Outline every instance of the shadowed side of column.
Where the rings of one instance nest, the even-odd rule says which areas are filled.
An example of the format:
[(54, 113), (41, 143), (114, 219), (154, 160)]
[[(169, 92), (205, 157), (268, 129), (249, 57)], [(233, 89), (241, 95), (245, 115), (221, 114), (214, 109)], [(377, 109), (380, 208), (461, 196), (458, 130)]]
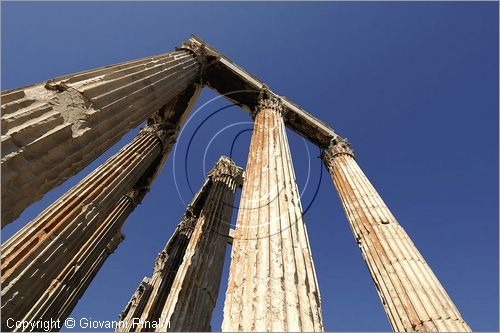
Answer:
[(208, 176), (212, 184), (209, 192), (201, 210), (199, 217), (188, 245), (181, 265), (176, 275), (170, 292), (163, 308), (160, 322), (169, 324), (169, 327), (160, 327), (155, 331), (210, 331), (210, 321), (219, 290), (229, 232), (236, 188), (242, 186), (243, 176), (243, 170), (236, 166), (228, 157), (221, 157)]
[(39, 199), (50, 190), (78, 172), (118, 141), (123, 135), (147, 119), (192, 84), (200, 80), (202, 70), (207, 63), (205, 58), (188, 49), (178, 49), (177, 51), (60, 77), (38, 84), (2, 92), (1, 142), (2, 148), (1, 166), (2, 180), (2, 227), (11, 222), (28, 206)]
[(163, 250), (157, 257), (152, 277), (145, 278), (120, 317), (124, 324), (117, 331), (189, 331), (208, 331), (212, 313), (219, 288), (228, 236), (235, 191), (242, 182), (242, 169), (238, 167), (227, 157), (222, 157), (214, 167), (186, 210), (181, 221)]
[[(110, 244), (115, 244), (113, 236), (120, 233), (121, 227), (128, 216), (145, 195), (164, 163), (175, 141), (178, 129), (170, 120), (181, 123), (185, 121), (186, 116), (181, 113), (182, 118), (170, 119), (173, 109), (190, 110), (199, 92), (199, 86), (192, 85), (172, 103), (159, 111), (139, 133), (136, 138), (66, 193), (2, 245), (1, 261), (2, 275), (2, 319), (12, 318), (16, 320), (36, 320), (41, 317), (54, 320), (64, 319), (74, 307), (110, 252)], [(2, 320), (2, 328), (7, 331), (6, 322)]]

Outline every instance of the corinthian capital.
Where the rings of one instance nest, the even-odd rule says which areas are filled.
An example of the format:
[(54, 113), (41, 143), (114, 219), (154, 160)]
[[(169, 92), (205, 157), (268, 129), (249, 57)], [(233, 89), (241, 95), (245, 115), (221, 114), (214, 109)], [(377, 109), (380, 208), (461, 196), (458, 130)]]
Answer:
[(228, 157), (222, 156), (211, 171), (209, 172), (208, 177), (212, 178), (212, 180), (215, 180), (223, 175), (227, 175), (231, 177), (235, 180), (237, 188), (238, 187), (242, 186), (243, 180), (243, 168), (239, 167)]
[(261, 111), (265, 109), (270, 109), (275, 111), (279, 113), (283, 116), (285, 116), (285, 112), (286, 110), (283, 106), (281, 99), (277, 96), (269, 92), (267, 88), (263, 88), (259, 95), (256, 106), (252, 112), (252, 117), (255, 118), (257, 114)]
[(175, 142), (174, 135), (176, 133), (177, 129), (175, 125), (169, 122), (158, 123), (154, 123), (150, 122), (148, 125), (141, 129), (140, 134), (145, 135), (151, 135), (158, 139), (162, 145), (163, 149), (165, 149), (170, 146)]
[(207, 68), (217, 62), (220, 58), (220, 54), (212, 50), (203, 42), (195, 40), (192, 36), (190, 39), (184, 42), (180, 48), (176, 48), (176, 50), (186, 50), (190, 52), (195, 56), (199, 63), (201, 68), (200, 73), (200, 82), (202, 85), (204, 81), (203, 77), (205, 72)]
[(181, 232), (186, 230), (184, 229), (194, 230), (194, 228), (196, 224), (198, 216), (198, 214), (195, 214), (194, 209), (191, 205), (189, 205), (186, 210), (179, 225), (179, 231)]
[(325, 163), (331, 162), (336, 156), (342, 155), (348, 155), (354, 158), (355, 157), (355, 153), (347, 139), (339, 136), (334, 136), (336, 137), (332, 138), (328, 147), (324, 149), (321, 156)]
[(137, 187), (133, 188), (127, 192), (124, 196), (124, 197), (130, 201), (134, 208), (141, 203), (145, 195), (149, 190), (149, 187), (145, 186), (141, 186), (143, 187)]

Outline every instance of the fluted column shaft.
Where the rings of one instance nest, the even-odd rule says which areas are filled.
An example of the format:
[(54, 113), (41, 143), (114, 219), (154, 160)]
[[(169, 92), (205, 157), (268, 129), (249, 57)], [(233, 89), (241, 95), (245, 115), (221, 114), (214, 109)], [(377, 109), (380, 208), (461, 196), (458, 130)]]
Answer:
[(136, 320), (141, 316), (153, 290), (151, 282), (151, 278), (144, 277), (139, 286), (136, 290), (127, 304), (125, 308), (122, 312), (120, 316), (120, 325), (117, 326), (115, 330), (117, 332), (132, 332), (136, 331), (137, 327)]
[(352, 230), (374, 282), (392, 327), (396, 331), (470, 331), (469, 327), (464, 321), (459, 312), (446, 292), (407, 234), (397, 221), (375, 189), (361, 170), (354, 158), (354, 153), (345, 139), (336, 137), (324, 152), (322, 157), (338, 192)]
[(210, 331), (210, 321), (219, 290), (231, 219), (235, 192), (237, 187), (241, 186), (243, 173), (242, 169), (238, 167), (227, 157), (222, 157), (210, 173), (209, 177), (211, 184), (210, 191), (205, 201), (187, 248), (181, 265), (178, 270), (170, 292), (163, 308), (160, 323), (169, 323), (170, 327), (159, 327), (156, 331), (206, 331)]
[(320, 296), (306, 229), (303, 219), (301, 205), (285, 129), (280, 102), (273, 99), (261, 99), (257, 108), (239, 211), (233, 245), (229, 281), (224, 310), (223, 331), (323, 331)]
[(142, 288), (147, 287), (148, 292), (141, 294), (140, 301), (137, 297), (137, 292), (132, 296), (131, 300), (122, 313), (119, 319), (125, 324), (115, 330), (121, 332), (129, 332), (152, 331), (156, 327), (151, 327), (153, 322), (158, 324), (161, 313), (177, 272), (183, 260), (184, 255), (195, 225), (197, 220), (190, 206), (162, 251), (156, 259), (153, 274), (151, 278), (144, 278), (142, 284)]
[[(163, 258), (163, 252), (157, 260), (155, 271), (151, 280), (152, 292), (141, 316), (137, 331), (145, 331), (143, 332), (153, 331), (155, 328), (142, 324), (156, 321), (160, 323), (161, 312), (169, 294), (177, 272), (183, 261), (184, 255), (192, 235), (197, 219), (193, 216), (188, 216), (180, 225), (174, 234), (173, 239), (168, 242), (164, 251), (166, 258)], [(160, 264), (158, 260), (164, 260)]]
[[(14, 311), (17, 317), (32, 321), (40, 318), (64, 320), (74, 307), (106, 259), (122, 238), (120, 230), (129, 215), (141, 201), (164, 164), (175, 141), (177, 126), (171, 124), (183, 124), (192, 108), (201, 89), (199, 85), (193, 84), (148, 120), (149, 125), (144, 128), (135, 139), (54, 203), (5, 243), (2, 247), (2, 311)], [(21, 286), (25, 283), (36, 290), (26, 295)], [(32, 283), (31, 278), (44, 277)], [(40, 264), (49, 257), (49, 264)], [(15, 305), (21, 299), (24, 306)], [(7, 303), (8, 297), (12, 297), (13, 302)], [(29, 275), (34, 269), (35, 275)]]
[(204, 60), (185, 48), (173, 52), (60, 77), (38, 84), (2, 92), (2, 134), (1, 138), (2, 152), (1, 166), (2, 208), (1, 218), (2, 227), (11, 222), (28, 206), (39, 199), (50, 190), (78, 172), (109, 148), (131, 129), (137, 126), (170, 101), (182, 91), (199, 79)]
[(126, 219), (134, 209), (139, 199), (136, 195), (142, 195), (133, 191), (121, 197), (103, 222), (99, 224), (91, 236), (85, 240), (75, 255), (71, 257), (66, 265), (39, 298), (23, 319), (31, 321), (42, 320), (60, 320), (62, 323), (72, 311), (83, 294), (108, 257), (116, 248), (124, 238), (120, 230)]
[(1, 249), (2, 319), (2, 330), (6, 329), (4, 320), (8, 318), (23, 319), (29, 312), (58, 275), (73, 258), (98, 227), (108, 216), (119, 200), (145, 173), (154, 163), (158, 163), (166, 147), (171, 147), (170, 137), (175, 128), (168, 129), (157, 124), (143, 128), (136, 138), (66, 193), (2, 245)]

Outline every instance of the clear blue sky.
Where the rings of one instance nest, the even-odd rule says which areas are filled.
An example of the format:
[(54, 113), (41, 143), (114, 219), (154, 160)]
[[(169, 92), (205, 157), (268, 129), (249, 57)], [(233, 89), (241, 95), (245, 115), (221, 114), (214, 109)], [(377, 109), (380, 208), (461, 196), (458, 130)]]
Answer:
[[(217, 3), (2, 3), (2, 90), (42, 81), (60, 75), (170, 51), (193, 33), (198, 35), (265, 82), (276, 92), (288, 97), (350, 139), (357, 154), (358, 162), (428, 262), (471, 327), (478, 331), (498, 331), (498, 182), (498, 3), (289, 3)], [(325, 329), (336, 331), (389, 331), (390, 327), (328, 174), (324, 170), (320, 180), (319, 150), (289, 131), (289, 140), (304, 208), (310, 203), (318, 182), (321, 188), (306, 217), (322, 297)], [(151, 274), (153, 261), (169, 237), (185, 208), (175, 191), (173, 161), (173, 154), (141, 206), (131, 215), (123, 230), (127, 238), (109, 259), (73, 312), (72, 317), (115, 320), (143, 277)], [(207, 121), (194, 138), (188, 157), (190, 180), (195, 192), (204, 180), (203, 155), (208, 141), (223, 127), (234, 123), (251, 121), (250, 115), (232, 106)], [(18, 220), (3, 230), (1, 238), (6, 239), (133, 137), (135, 129), (98, 160), (24, 212)], [(185, 201), (192, 199), (183, 173), (187, 142), (197, 126), (207, 115), (228, 103), (220, 98), (201, 110), (188, 126), (179, 141), (175, 167), (181, 194)], [(210, 169), (221, 154), (229, 155), (232, 140), (238, 132), (252, 126), (247, 123), (232, 127), (220, 134), (207, 149), (206, 169)], [(247, 130), (239, 138), (232, 156), (239, 165), (245, 166), (250, 134)], [(213, 330), (219, 330), (228, 267), (226, 262), (221, 291), (212, 323)], [(198, 101), (198, 106), (217, 95), (206, 89)]]

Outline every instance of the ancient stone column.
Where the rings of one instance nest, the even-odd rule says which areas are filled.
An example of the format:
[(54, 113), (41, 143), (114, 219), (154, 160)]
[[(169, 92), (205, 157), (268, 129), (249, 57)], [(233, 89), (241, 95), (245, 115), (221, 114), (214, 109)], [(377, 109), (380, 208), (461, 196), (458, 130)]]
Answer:
[[(150, 124), (141, 130), (136, 138), (66, 193), (2, 245), (1, 251), (2, 317), (2, 329), (7, 330), (5, 319), (10, 318), (17, 320), (30, 320), (37, 315), (44, 316), (54, 314), (61, 318), (67, 315), (88, 285), (85, 280), (77, 278), (74, 274), (86, 276), (91, 280), (98, 268), (100, 262), (106, 255), (105, 247), (111, 242), (111, 237), (119, 231), (126, 218), (140, 201), (161, 168), (174, 142), (178, 130), (177, 126), (165, 119), (172, 119), (169, 110), (190, 109), (199, 91), (199, 86), (194, 86), (174, 100), (171, 105), (162, 109), (150, 120)], [(66, 300), (68, 312), (56, 301), (62, 299), (62, 293), (71, 293)], [(177, 119), (182, 123), (183, 119)]]
[(374, 282), (392, 327), (396, 331), (440, 331), (444, 332), (457, 331), (470, 331), (470, 327), (466, 324), (450, 298), (405, 231), (400, 225), (354, 159), (354, 153), (346, 139), (337, 136), (331, 142), (330, 146), (325, 149), (322, 155), (323, 160), (332, 178), (341, 200), (352, 230)]
[(186, 48), (182, 48), (173, 52), (64, 76), (34, 85), (2, 92), (1, 140), (2, 206), (1, 221), (2, 227), (11, 222), (28, 206), (39, 199), (50, 190), (78, 172), (118, 141), (124, 134), (150, 117), (190, 85), (199, 80), (203, 66), (208, 64), (202, 53)]
[[(157, 328), (152, 325), (158, 325), (161, 312), (169, 293), (174, 279), (178, 269), (181, 264), (199, 213), (197, 208), (199, 195), (197, 195), (193, 201), (188, 207), (179, 224), (164, 248), (158, 255), (155, 261), (152, 278), (145, 277), (120, 316), (121, 326), (117, 327), (116, 331), (121, 332), (130, 332), (153, 331)], [(208, 186), (202, 186), (202, 192), (208, 191)]]
[(169, 327), (161, 326), (155, 331), (198, 331), (210, 331), (210, 322), (219, 290), (230, 226), (236, 188), (242, 185), (243, 170), (236, 166), (228, 157), (221, 157), (208, 176), (212, 184), (186, 250), (183, 261), (177, 272), (160, 318), (160, 323), (169, 323)]
[(145, 306), (148, 301), (150, 297), (152, 290), (151, 278), (144, 277), (139, 286), (134, 293), (119, 317), (120, 321), (115, 330), (117, 332), (136, 332), (138, 325), (138, 319), (144, 311)]
[(121, 229), (126, 219), (142, 199), (146, 191), (145, 187), (133, 190), (122, 196), (104, 221), (100, 224), (89, 238), (85, 240), (75, 255), (68, 258), (68, 262), (51, 284), (44, 292), (23, 319), (31, 321), (42, 320), (59, 320), (63, 322), (74, 308), (108, 257), (124, 239)]
[[(62, 325), (75, 306), (102, 266), (107, 258), (109, 257), (124, 238), (124, 234), (109, 226), (123, 218), (124, 213), (118, 212), (124, 208), (117, 207), (115, 212), (104, 222), (104, 226), (100, 228), (98, 237), (89, 240), (85, 242), (80, 250), (74, 258), (52, 282), (50, 286), (40, 297), (23, 319), (34, 323), (38, 320), (49, 321), (58, 321)], [(50, 331), (58, 331), (60, 327), (53, 327)], [(115, 230), (114, 234), (110, 233)]]
[[(152, 278), (144, 278), (120, 317), (122, 324), (116, 331), (133, 332), (158, 330), (206, 330), (210, 323), (211, 315), (217, 297), (223, 265), (235, 189), (242, 183), (242, 169), (235, 166), (230, 159), (223, 156), (209, 174), (205, 182), (189, 205), (181, 221), (155, 262)], [(166, 326), (170, 320), (171, 327)]]
[(9, 318), (22, 319), (34, 307), (40, 296), (52, 283), (52, 281), (78, 251), (100, 223), (104, 220), (120, 198), (160, 156), (164, 140), (168, 137), (168, 131), (155, 125), (145, 127), (135, 139), (55, 202), (2, 245), (1, 263), (2, 303), (2, 329), (5, 330), (3, 319)]
[(283, 110), (279, 100), (262, 98), (257, 106), (252, 137), (233, 244), (229, 281), (224, 310), (223, 331), (323, 331), (320, 295), (306, 229), (303, 219), (299, 194), (296, 182), (282, 114)]

